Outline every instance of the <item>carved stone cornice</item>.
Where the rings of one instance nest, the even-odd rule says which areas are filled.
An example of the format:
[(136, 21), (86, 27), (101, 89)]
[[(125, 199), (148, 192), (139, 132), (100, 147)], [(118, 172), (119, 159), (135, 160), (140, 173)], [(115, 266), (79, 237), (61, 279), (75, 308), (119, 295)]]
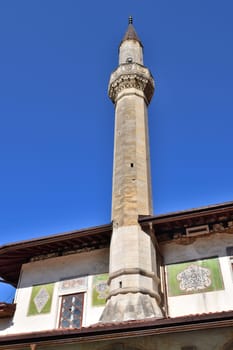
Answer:
[(111, 100), (115, 103), (118, 97), (119, 93), (125, 89), (134, 88), (143, 91), (147, 104), (149, 104), (153, 95), (154, 91), (154, 81), (152, 76), (149, 70), (143, 66), (139, 64), (135, 63), (125, 63), (127, 64), (122, 64), (111, 74), (108, 91), (109, 96)]

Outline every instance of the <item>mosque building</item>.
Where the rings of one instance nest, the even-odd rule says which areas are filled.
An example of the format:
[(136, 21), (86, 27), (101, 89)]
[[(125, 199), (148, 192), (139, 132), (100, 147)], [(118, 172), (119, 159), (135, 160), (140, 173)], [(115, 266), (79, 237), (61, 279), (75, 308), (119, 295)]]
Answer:
[(16, 288), (14, 303), (0, 303), (0, 349), (39, 350), (90, 350), (211, 350), (233, 350), (233, 202), (226, 203), (160, 215), (153, 215), (148, 128), (148, 108), (154, 92), (154, 78), (143, 62), (143, 45), (134, 28), (132, 17), (130, 17), (128, 27), (119, 47), (119, 64), (110, 77), (108, 93), (115, 107), (114, 155), (112, 197), (112, 220), (110, 224), (0, 246), (0, 278)]

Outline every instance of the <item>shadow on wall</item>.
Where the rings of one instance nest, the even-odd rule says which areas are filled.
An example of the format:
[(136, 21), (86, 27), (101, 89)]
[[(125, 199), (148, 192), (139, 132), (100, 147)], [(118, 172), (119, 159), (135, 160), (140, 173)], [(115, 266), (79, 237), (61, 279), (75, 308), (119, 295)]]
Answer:
[(12, 317), (10, 318), (4, 318), (0, 319), (0, 331), (2, 331), (6, 329), (7, 329), (13, 325), (12, 318)]

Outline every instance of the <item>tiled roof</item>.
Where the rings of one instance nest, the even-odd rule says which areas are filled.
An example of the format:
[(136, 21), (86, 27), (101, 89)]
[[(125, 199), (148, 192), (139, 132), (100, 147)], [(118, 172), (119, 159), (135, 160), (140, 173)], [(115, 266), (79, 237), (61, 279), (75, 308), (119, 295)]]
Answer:
[(12, 345), (27, 344), (47, 344), (68, 342), (77, 343), (92, 341), (99, 341), (109, 339), (118, 339), (124, 337), (130, 338), (130, 337), (172, 333), (210, 329), (215, 329), (233, 326), (233, 311), (226, 311), (224, 312), (203, 314), (197, 315), (191, 315), (182, 317), (158, 319), (153, 318), (149, 319), (131, 321), (108, 323), (101, 323), (95, 324), (89, 327), (84, 327), (80, 329), (56, 329), (44, 331), (6, 335), (1, 335), (0, 340), (0, 349), (7, 349), (8, 347), (12, 349)]
[(54, 257), (52, 256), (63, 255), (69, 253), (82, 251), (101, 248), (109, 246), (112, 231), (112, 227), (111, 223), (106, 225), (103, 225), (65, 233), (41, 237), (40, 238), (13, 243), (0, 246), (0, 276), (2, 279), (15, 286), (17, 285), (18, 280), (22, 264), (29, 262), (33, 258), (43, 256)]
[[(19, 275), (22, 264), (29, 262), (30, 259), (44, 254), (49, 256), (55, 254), (62, 255), (74, 250), (78, 251), (84, 249), (95, 249), (109, 246), (112, 230), (112, 224), (107, 224), (75, 231), (52, 235), (30, 240), (7, 244), (0, 247), (0, 277), (13, 285), (17, 285)], [(142, 227), (152, 225), (156, 234), (158, 242), (162, 242), (171, 239), (170, 232), (174, 232), (191, 226), (208, 224), (210, 222), (226, 221), (233, 220), (233, 201), (220, 204), (181, 211), (159, 215), (143, 217), (139, 217), (139, 222)]]

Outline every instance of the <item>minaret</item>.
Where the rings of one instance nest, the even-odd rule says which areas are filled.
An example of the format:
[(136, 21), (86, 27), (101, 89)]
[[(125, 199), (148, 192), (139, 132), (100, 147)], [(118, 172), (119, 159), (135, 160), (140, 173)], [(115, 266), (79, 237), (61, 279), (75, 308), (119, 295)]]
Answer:
[(119, 67), (111, 74), (108, 93), (115, 106), (115, 128), (114, 151), (112, 204), (112, 212), (113, 230), (110, 248), (110, 259), (109, 278), (110, 292), (105, 309), (101, 317), (102, 322), (131, 320), (152, 317), (162, 318), (162, 313), (159, 306), (160, 300), (158, 289), (159, 280), (157, 275), (156, 252), (149, 232), (144, 232), (138, 222), (138, 216), (152, 215), (152, 204), (149, 147), (148, 134), (148, 122), (147, 109), (154, 91), (154, 81), (150, 72), (143, 64), (143, 46), (134, 29), (132, 18), (130, 16), (128, 28), (119, 48)]

